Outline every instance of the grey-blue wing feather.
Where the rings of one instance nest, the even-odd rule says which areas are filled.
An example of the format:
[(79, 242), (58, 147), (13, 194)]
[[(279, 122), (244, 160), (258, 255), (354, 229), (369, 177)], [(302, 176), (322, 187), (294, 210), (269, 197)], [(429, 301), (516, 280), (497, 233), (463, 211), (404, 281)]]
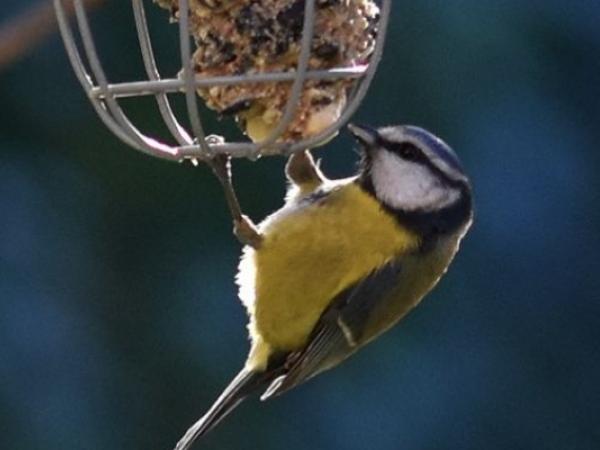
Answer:
[(314, 329), (306, 346), (301, 350), (288, 355), (283, 367), (283, 374), (273, 381), (273, 382), (260, 399), (264, 400), (276, 396), (309, 379), (313, 376), (335, 365), (350, 355), (355, 351), (372, 312), (381, 302), (386, 300), (387, 295), (397, 284), (401, 269), (401, 264), (397, 261), (391, 262), (375, 271), (365, 278), (336, 296), (329, 307), (322, 315)]

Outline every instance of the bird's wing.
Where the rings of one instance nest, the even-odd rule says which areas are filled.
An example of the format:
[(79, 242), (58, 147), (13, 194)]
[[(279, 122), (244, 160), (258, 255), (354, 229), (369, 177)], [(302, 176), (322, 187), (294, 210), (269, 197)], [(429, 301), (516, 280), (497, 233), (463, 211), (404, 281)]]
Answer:
[(260, 399), (264, 400), (276, 396), (307, 380), (317, 374), (333, 366), (352, 354), (359, 346), (362, 334), (372, 312), (380, 303), (385, 301), (391, 291), (397, 283), (401, 270), (401, 265), (398, 260), (387, 264), (338, 295), (320, 318), (314, 329), (308, 342), (303, 349), (288, 355), (281, 369), (283, 374), (274, 380)]

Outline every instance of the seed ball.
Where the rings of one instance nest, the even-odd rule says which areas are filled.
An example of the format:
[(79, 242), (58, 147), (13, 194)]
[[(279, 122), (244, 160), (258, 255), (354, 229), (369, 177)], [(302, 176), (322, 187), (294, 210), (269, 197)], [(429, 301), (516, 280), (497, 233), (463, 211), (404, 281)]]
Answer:
[[(304, 18), (305, 0), (190, 0), (190, 33), (194, 37), (197, 47), (193, 57), (193, 66), (198, 78), (276, 72), (293, 72), (298, 64)], [(367, 64), (374, 47), (380, 10), (373, 0), (316, 0), (315, 25), (308, 70), (319, 70)], [(267, 83), (247, 83), (198, 89), (198, 93), (208, 106), (222, 116), (233, 116), (244, 132), (256, 143), (268, 138), (282, 116), (291, 91), (292, 82), (271, 82)], [(339, 118), (347, 101), (347, 93), (355, 81), (348, 79), (338, 79), (330, 81), (309, 80), (305, 82), (293, 119), (278, 141), (292, 142), (311, 137), (324, 130)], [(158, 5), (170, 11), (173, 21), (179, 18), (178, 0), (154, 0)]]

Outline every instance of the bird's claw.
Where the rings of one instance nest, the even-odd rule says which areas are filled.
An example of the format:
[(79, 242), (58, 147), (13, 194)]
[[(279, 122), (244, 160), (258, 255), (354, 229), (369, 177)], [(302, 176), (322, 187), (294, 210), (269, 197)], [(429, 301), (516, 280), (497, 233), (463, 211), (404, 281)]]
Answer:
[(262, 242), (263, 238), (254, 224), (246, 215), (242, 215), (239, 220), (234, 220), (234, 234), (242, 244), (247, 245), (253, 248), (258, 248)]

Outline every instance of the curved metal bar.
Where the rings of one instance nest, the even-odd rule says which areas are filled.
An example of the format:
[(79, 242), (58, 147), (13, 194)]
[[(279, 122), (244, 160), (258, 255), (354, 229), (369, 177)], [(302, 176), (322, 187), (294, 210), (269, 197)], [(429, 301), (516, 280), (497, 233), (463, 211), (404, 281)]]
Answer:
[(108, 109), (115, 119), (121, 126), (124, 132), (133, 140), (142, 146), (143, 143), (139, 136), (132, 130), (129, 122), (124, 113), (113, 97), (107, 92), (108, 82), (105, 73), (99, 60), (87, 18), (86, 12), (81, 0), (74, 0), (75, 12), (79, 29), (83, 44), (84, 50), (94, 76), (100, 88), (105, 94), (104, 100)]
[(283, 114), (275, 128), (266, 139), (258, 143), (261, 150), (267, 148), (278, 140), (285, 131), (293, 119), (298, 107), (298, 103), (301, 97), (307, 72), (311, 51), (313, 37), (314, 33), (315, 11), (315, 0), (308, 0), (305, 2), (304, 15), (304, 20), (302, 34), (301, 47), (294, 79), (293, 84)]
[[(150, 155), (170, 159), (177, 159), (178, 157), (176, 150), (142, 134), (131, 123), (116, 100), (107, 91), (108, 82), (99, 60), (85, 11), (81, 0), (74, 0), (75, 12), (83, 43), (84, 49), (92, 70), (92, 72), (105, 96), (106, 107), (118, 125), (120, 125), (123, 132), (136, 143), (136, 148)], [(99, 100), (92, 98), (92, 101), (98, 102)]]
[(204, 152), (204, 157), (208, 157), (212, 154), (212, 150), (206, 141), (206, 136), (200, 118), (199, 114), (197, 97), (195, 87), (195, 75), (192, 68), (189, 28), (189, 0), (179, 0), (179, 30), (181, 58), (183, 74), (183, 78), (185, 85), (185, 92), (186, 102), (190, 123), (198, 144)]
[(54, 0), (54, 6), (61, 35), (64, 44), (71, 64), (78, 79), (85, 91), (88, 92), (93, 86), (93, 84), (80, 57), (79, 52), (76, 46), (75, 41), (62, 0)]
[(95, 87), (87, 70), (80, 57), (79, 51), (76, 46), (74, 36), (61, 0), (54, 0), (54, 5), (61, 35), (71, 64), (78, 79), (97, 113), (108, 128), (112, 132), (125, 143), (135, 148), (138, 148), (137, 143), (133, 140), (125, 133), (121, 129), (110, 116), (105, 109), (89, 96)]
[[(182, 79), (159, 79), (158, 80), (127, 82), (108, 84), (108, 91), (115, 97), (144, 96), (155, 95), (159, 93), (171, 93), (178, 92), (184, 89), (186, 85)], [(248, 83), (264, 83), (290, 81), (295, 80), (295, 72), (269, 72), (244, 75), (238, 75), (200, 78), (196, 78), (194, 84), (195, 88), (232, 85)], [(333, 79), (350, 78), (354, 79), (362, 77), (367, 71), (369, 65), (322, 70), (306, 71), (306, 79), (333, 80)], [(102, 97), (102, 91), (96, 87), (92, 89), (92, 95), (96, 97)]]
[[(153, 52), (145, 10), (142, 0), (132, 0), (136, 27), (143, 60), (147, 75), (151, 81), (160, 81), (160, 75), (156, 64), (156, 60)], [(192, 139), (184, 128), (179, 123), (176, 118), (165, 91), (158, 91), (155, 96), (161, 116), (173, 136), (180, 145), (189, 145), (193, 143)]]

